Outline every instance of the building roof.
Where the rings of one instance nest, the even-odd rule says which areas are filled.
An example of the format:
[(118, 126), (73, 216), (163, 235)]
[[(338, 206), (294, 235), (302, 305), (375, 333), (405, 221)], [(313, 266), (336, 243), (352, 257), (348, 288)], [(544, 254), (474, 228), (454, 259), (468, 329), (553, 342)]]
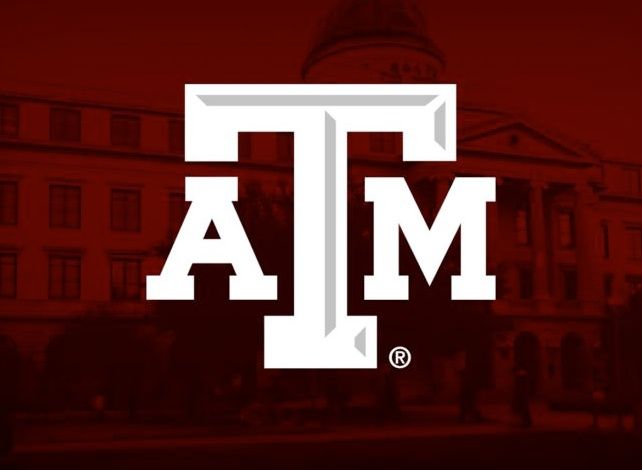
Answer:
[(443, 62), (443, 55), (428, 36), (425, 18), (420, 9), (414, 0), (342, 0), (337, 3), (322, 22), (303, 67), (303, 76), (308, 68), (338, 46), (345, 45), (352, 47), (359, 44), (368, 45), (388, 43), (422, 50)]

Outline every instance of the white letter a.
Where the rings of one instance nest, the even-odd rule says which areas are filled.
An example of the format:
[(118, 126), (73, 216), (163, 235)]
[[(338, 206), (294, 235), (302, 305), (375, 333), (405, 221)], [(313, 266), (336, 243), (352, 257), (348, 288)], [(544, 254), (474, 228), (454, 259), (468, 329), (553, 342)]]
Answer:
[[(275, 300), (277, 296), (277, 277), (264, 275), (234, 207), (233, 202), (237, 200), (238, 181), (236, 177), (186, 177), (186, 200), (191, 201), (191, 205), (160, 275), (147, 276), (147, 300), (194, 300), (194, 278), (188, 274), (193, 264), (232, 264), (236, 275), (230, 276), (229, 289), (229, 299), (234, 300)], [(205, 239), (206, 232), (213, 221), (219, 234), (219, 239)]]

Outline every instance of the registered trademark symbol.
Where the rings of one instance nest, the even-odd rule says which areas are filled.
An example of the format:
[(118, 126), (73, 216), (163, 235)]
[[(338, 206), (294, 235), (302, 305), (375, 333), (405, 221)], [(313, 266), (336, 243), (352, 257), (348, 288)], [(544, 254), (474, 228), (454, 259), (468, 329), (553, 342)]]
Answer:
[(409, 350), (405, 347), (401, 346), (397, 346), (392, 349), (391, 350), (388, 357), (390, 363), (392, 367), (399, 369), (405, 368), (410, 364), (412, 356)]

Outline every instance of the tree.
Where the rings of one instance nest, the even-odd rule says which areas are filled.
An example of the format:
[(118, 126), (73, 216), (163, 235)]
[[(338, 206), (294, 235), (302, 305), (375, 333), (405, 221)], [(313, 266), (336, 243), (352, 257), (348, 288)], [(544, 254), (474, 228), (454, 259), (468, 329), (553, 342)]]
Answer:
[(642, 340), (642, 290), (638, 290), (630, 299), (621, 316), (619, 330), (620, 337), (618, 343), (614, 346), (620, 349), (616, 353), (615, 360), (621, 362), (614, 365), (617, 375), (618, 386), (622, 389), (620, 393), (635, 405), (637, 411), (636, 416), (636, 427), (642, 430)]
[[(257, 185), (251, 184), (246, 187), (246, 197), (236, 205), (239, 215), (264, 272), (278, 275), (279, 301), (229, 301), (228, 296), (228, 276), (234, 273), (231, 266), (209, 265), (194, 265), (191, 272), (195, 279), (195, 301), (169, 301), (155, 302), (155, 320), (161, 329), (172, 331), (175, 339), (170, 356), (170, 371), (182, 390), (184, 412), (189, 419), (204, 415), (205, 409), (212, 400), (213, 390), (217, 390), (225, 397), (228, 405), (242, 406), (256, 396), (256, 376), (258, 354), (262, 349), (263, 316), (271, 314), (289, 314), (292, 310), (292, 287), (293, 253), (292, 220), (293, 204), (291, 196), (282, 187), (277, 195), (269, 196), (261, 192)], [(171, 247), (171, 239), (158, 249), (164, 259)], [(215, 225), (211, 225), (205, 237), (214, 239), (218, 236)]]
[(62, 334), (51, 339), (46, 352), (45, 380), (48, 392), (47, 396), (51, 406), (60, 407), (87, 408), (95, 395), (104, 395), (111, 408), (127, 408), (131, 417), (135, 416), (142, 401), (143, 395), (153, 387), (152, 382), (158, 379), (162, 353), (153, 328), (138, 321), (120, 318), (107, 312), (88, 314), (70, 323)]
[(12, 413), (16, 406), (18, 401), (21, 365), (21, 358), (15, 345), (8, 336), (0, 335), (0, 382), (2, 385), (0, 387), (0, 456), (4, 455), (10, 452), (13, 444), (13, 438)]

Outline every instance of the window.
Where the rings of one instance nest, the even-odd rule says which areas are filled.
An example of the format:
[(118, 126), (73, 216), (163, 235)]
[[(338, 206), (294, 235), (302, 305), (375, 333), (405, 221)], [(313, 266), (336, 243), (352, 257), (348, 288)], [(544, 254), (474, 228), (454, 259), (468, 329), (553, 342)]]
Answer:
[(112, 145), (135, 148), (139, 146), (140, 140), (140, 120), (138, 116), (126, 115), (113, 115), (111, 119), (111, 141)]
[(81, 142), (81, 112), (75, 109), (57, 108), (50, 108), (50, 138), (52, 141), (67, 142)]
[(370, 134), (370, 151), (378, 153), (386, 153), (393, 154), (397, 149), (396, 134), (394, 133), (374, 132)]
[(292, 162), (294, 153), (294, 137), (293, 133), (277, 133), (277, 160), (284, 162)]
[(111, 226), (112, 230), (134, 232), (140, 231), (140, 191), (132, 189), (113, 189), (111, 196)]
[(639, 195), (641, 191), (640, 172), (638, 168), (623, 168), (623, 176), (624, 190), (626, 194), (635, 195)]
[(564, 300), (577, 300), (577, 273), (576, 269), (572, 268), (563, 268), (562, 271), (562, 292)]
[(141, 260), (133, 258), (116, 258), (111, 260), (111, 297), (115, 300), (139, 300), (141, 297)]
[(171, 153), (182, 154), (184, 151), (184, 121), (179, 119), (170, 119), (168, 123), (168, 129), (169, 149)]
[(15, 298), (17, 290), (17, 255), (14, 253), (0, 253), (0, 298)]
[(9, 104), (4, 104), (0, 103), (0, 135), (5, 136), (17, 136), (19, 128), (19, 113), (17, 105)]
[(598, 241), (601, 252), (603, 258), (608, 259), (610, 256), (610, 249), (609, 234), (608, 223), (603, 222), (600, 227), (599, 234), (598, 232), (599, 239)]
[(78, 299), (80, 296), (81, 260), (79, 255), (53, 254), (49, 258), (49, 298), (54, 299)]
[(252, 148), (252, 142), (251, 133), (243, 132), (238, 133), (238, 156), (240, 160), (247, 160), (251, 158)]
[(81, 212), (81, 190), (79, 186), (56, 184), (52, 184), (49, 191), (50, 207), (49, 213), (50, 219), (50, 228), (80, 228)]
[(636, 295), (642, 288), (642, 277), (638, 276), (626, 276), (626, 284), (630, 295)]
[(16, 182), (8, 181), (0, 181), (0, 225), (8, 226), (17, 225), (18, 209), (18, 185)]
[(563, 210), (558, 213), (559, 246), (566, 249), (573, 248), (575, 245), (575, 238), (574, 215), (572, 211), (568, 210)]
[(626, 244), (628, 252), (628, 258), (636, 260), (642, 260), (642, 228), (627, 228), (625, 234), (626, 232)]
[(605, 299), (611, 299), (613, 295), (613, 275), (609, 274), (608, 274), (604, 276), (603, 281), (603, 286)]
[(169, 194), (169, 232), (172, 237), (177, 234), (181, 226), (188, 208), (189, 207), (189, 203), (185, 201), (184, 193), (180, 192), (173, 192)]
[(584, 339), (581, 335), (574, 332), (569, 332), (563, 336), (560, 344), (561, 374), (561, 381), (564, 389), (580, 391), (584, 390), (588, 379), (591, 373), (589, 354)]
[(519, 298), (522, 300), (528, 300), (533, 298), (533, 271), (531, 267), (526, 266), (518, 268), (519, 294)]
[(530, 214), (529, 210), (525, 207), (517, 208), (516, 215), (515, 224), (516, 236), (516, 240), (517, 244), (522, 245), (528, 245), (530, 242), (530, 222), (529, 218)]

